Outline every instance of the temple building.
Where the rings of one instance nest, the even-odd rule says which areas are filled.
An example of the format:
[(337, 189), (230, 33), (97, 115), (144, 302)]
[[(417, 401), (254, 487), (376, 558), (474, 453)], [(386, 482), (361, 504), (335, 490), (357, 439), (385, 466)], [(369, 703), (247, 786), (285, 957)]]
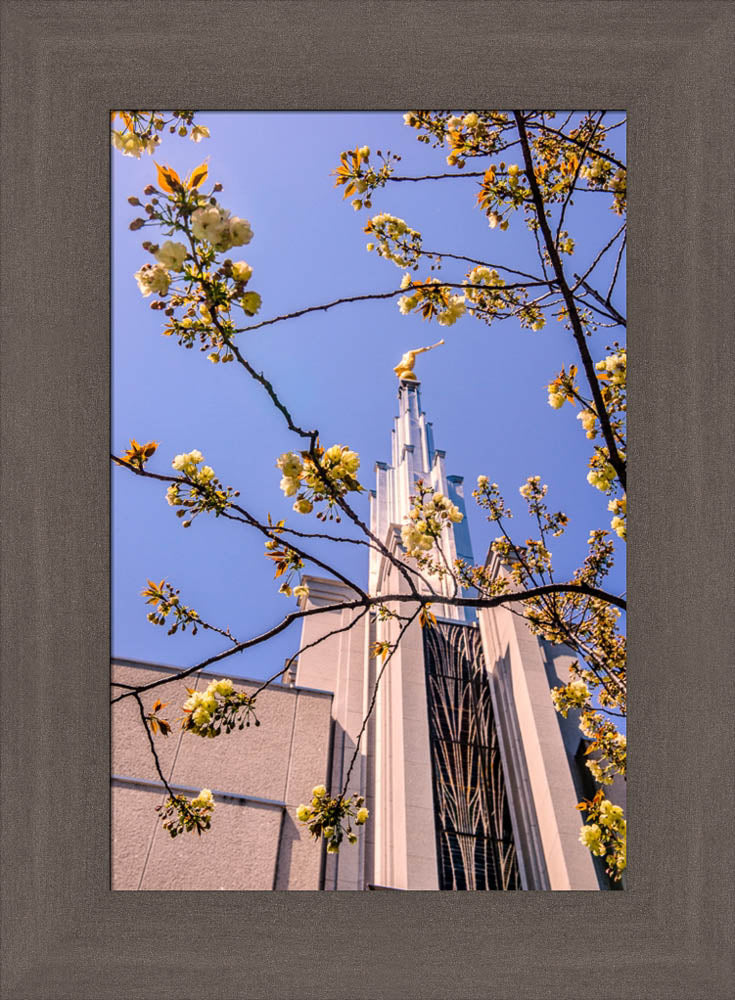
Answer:
[[(478, 610), (434, 602), (435, 626), (409, 624), (376, 689), (381, 660), (370, 655), (375, 641), (394, 641), (401, 623), (344, 609), (303, 618), (301, 648), (334, 633), (302, 653), (289, 676), (257, 696), (261, 725), (211, 741), (175, 733), (162, 743), (161, 764), (173, 789), (187, 792), (210, 786), (217, 802), (211, 830), (200, 838), (190, 835), (170, 840), (153, 809), (164, 797), (133, 698), (117, 703), (113, 711), (112, 887), (120, 889), (553, 890), (609, 888), (603, 870), (578, 839), (582, 821), (575, 804), (591, 791), (582, 738), (573, 711), (566, 720), (555, 711), (549, 689), (568, 681), (569, 653), (532, 635), (523, 619), (504, 606)], [(396, 564), (405, 558), (400, 534), (419, 478), (465, 511), (462, 477), (446, 474), (444, 452), (434, 447), (433, 429), (422, 409), (419, 381), (400, 377), (389, 464), (376, 463), (376, 486), (370, 497), (370, 529), (395, 559), (370, 549), (369, 594), (409, 594), (408, 583)], [(338, 854), (327, 854), (296, 818), (296, 809), (316, 783), (364, 796), (371, 816), (353, 847), (344, 842)], [(354, 592), (337, 580), (306, 576), (310, 596), (301, 599), (302, 608), (328, 607), (354, 598)], [(128, 685), (177, 674), (173, 668), (116, 660), (112, 677)], [(446, 527), (440, 544), (450, 564), (456, 556), (473, 562), (467, 518)], [(212, 675), (162, 684), (154, 693), (164, 701), (182, 704), (186, 685), (205, 687)], [(440, 596), (453, 597), (451, 579), (429, 581)], [(258, 681), (236, 681), (238, 689), (254, 690)], [(503, 572), (491, 557), (490, 571)]]

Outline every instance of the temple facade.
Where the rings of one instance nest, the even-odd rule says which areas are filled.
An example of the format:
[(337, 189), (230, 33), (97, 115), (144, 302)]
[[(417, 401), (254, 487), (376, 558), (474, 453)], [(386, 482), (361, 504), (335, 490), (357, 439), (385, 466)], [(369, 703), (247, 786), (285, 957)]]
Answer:
[[(575, 805), (588, 790), (581, 735), (572, 712), (565, 720), (554, 709), (549, 689), (566, 682), (571, 655), (539, 639), (506, 607), (475, 610), (433, 603), (437, 624), (425, 629), (416, 621), (408, 627), (376, 690), (380, 660), (369, 656), (373, 642), (396, 639), (400, 622), (361, 618), (348, 630), (301, 654), (294, 677), (295, 684), (333, 691), (334, 735), (331, 774), (331, 789), (341, 789), (348, 774), (347, 792), (363, 794), (371, 816), (357, 847), (326, 858), (325, 889), (442, 889), (446, 890), (603, 889), (608, 883), (578, 839), (582, 821)], [(395, 558), (402, 559), (401, 527), (409, 513), (417, 479), (448, 497), (465, 513), (463, 478), (446, 472), (445, 453), (435, 447), (433, 429), (422, 408), (419, 381), (400, 380), (389, 463), (376, 463), (376, 488), (371, 493), (371, 530)], [(393, 561), (371, 548), (368, 586), (371, 595), (408, 593), (408, 583)], [(440, 544), (450, 565), (457, 556), (473, 562), (467, 518), (446, 527)], [(324, 606), (351, 599), (352, 591), (337, 582), (308, 577), (309, 593), (303, 607)], [(304, 619), (302, 647), (328, 631), (322, 615)], [(331, 629), (345, 627), (354, 611), (328, 613)], [(435, 592), (450, 597), (450, 580), (430, 580)], [(374, 706), (362, 735), (363, 723), (374, 698)], [(503, 572), (492, 559), (492, 572)]]
[[(395, 890), (595, 890), (609, 887), (602, 870), (578, 839), (583, 820), (574, 805), (591, 791), (583, 756), (585, 748), (573, 711), (565, 720), (554, 709), (549, 689), (567, 681), (571, 656), (531, 634), (523, 619), (502, 606), (478, 611), (436, 601), (431, 605), (437, 623), (429, 629), (410, 623), (376, 687), (382, 661), (370, 654), (375, 641), (395, 641), (401, 622), (344, 609), (303, 618), (301, 648), (334, 633), (302, 653), (285, 681), (258, 696), (263, 726), (211, 741), (178, 736), (167, 746), (163, 762), (171, 786), (183, 790), (211, 787), (218, 802), (212, 829), (203, 838), (181, 837), (171, 844), (150, 806), (163, 796), (131, 698), (118, 704), (113, 715), (112, 888)], [(408, 582), (397, 564), (405, 559), (400, 535), (418, 479), (445, 495), (465, 513), (463, 477), (446, 474), (445, 453), (435, 447), (432, 427), (422, 408), (419, 381), (400, 379), (389, 463), (376, 462), (376, 485), (370, 496), (370, 529), (394, 559), (372, 547), (368, 569), (370, 595), (409, 594)], [(338, 855), (328, 854), (295, 819), (295, 810), (316, 783), (364, 796), (371, 815), (354, 846), (344, 843)], [(302, 608), (324, 608), (354, 599), (354, 592), (338, 581), (306, 576), (310, 594), (300, 601)], [(474, 560), (466, 518), (446, 527), (440, 544), (448, 560)], [(135, 683), (165, 668), (122, 661), (114, 668), (124, 683)], [(172, 683), (158, 689), (158, 697), (175, 703), (183, 693)], [(441, 597), (455, 595), (448, 578), (428, 581)], [(210, 676), (199, 674), (194, 683), (205, 686)], [(491, 557), (490, 571), (503, 572)], [(244, 690), (258, 682), (237, 681)]]

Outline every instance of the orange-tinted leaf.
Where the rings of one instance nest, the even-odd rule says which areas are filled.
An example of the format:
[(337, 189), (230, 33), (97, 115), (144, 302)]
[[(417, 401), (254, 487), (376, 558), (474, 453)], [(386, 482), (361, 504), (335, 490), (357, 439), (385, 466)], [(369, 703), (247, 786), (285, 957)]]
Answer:
[(169, 193), (174, 193), (176, 189), (181, 187), (181, 181), (177, 173), (171, 168), (167, 166), (162, 166), (155, 164), (157, 170), (159, 186), (165, 191)]
[(187, 181), (187, 188), (190, 190), (201, 185), (208, 175), (208, 167), (206, 161), (205, 161), (193, 170)]

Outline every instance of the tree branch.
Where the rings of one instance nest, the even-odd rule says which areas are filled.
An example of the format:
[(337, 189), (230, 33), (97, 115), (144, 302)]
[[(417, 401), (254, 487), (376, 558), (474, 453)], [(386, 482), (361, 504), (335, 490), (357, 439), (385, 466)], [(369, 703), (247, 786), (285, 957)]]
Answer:
[(620, 326), (626, 326), (626, 319), (614, 308), (610, 302), (605, 300), (595, 289), (591, 287), (585, 279), (581, 278), (575, 273), (574, 276), (590, 295), (608, 310), (610, 318), (615, 320)]
[[(361, 596), (366, 596), (363, 589), (330, 565), (295, 545), (288, 543), (288, 547), (301, 558), (324, 570), (334, 576)], [(226, 519), (238, 521), (254, 528), (271, 540), (280, 541), (279, 534), (275, 529), (259, 522), (253, 515), (240, 505), (232, 503), (231, 507), (243, 515), (243, 518), (236, 518), (223, 511), (219, 514)], [(140, 469), (113, 454), (111, 458), (118, 464), (127, 468), (131, 471), (140, 476), (166, 482), (190, 485), (197, 485), (184, 477), (167, 476)]]
[(537, 218), (559, 287), (563, 295), (582, 363), (595, 404), (601, 429), (608, 451), (609, 460), (615, 471), (622, 488), (626, 490), (626, 466), (618, 451), (608, 415), (605, 408), (594, 366), (586, 341), (585, 334), (577, 311), (574, 297), (567, 283), (562, 264), (547, 220), (544, 201), (539, 188), (522, 113), (514, 112), (523, 151), (527, 174), (534, 201)]
[(399, 645), (406, 630), (419, 614), (420, 607), (412, 616), (405, 621), (400, 630), (394, 645), (385, 659), (376, 678), (370, 704), (362, 723), (361, 728), (356, 738), (355, 748), (343, 783), (340, 798), (344, 799), (354, 765), (358, 756), (362, 738), (375, 705), (380, 682), (388, 665)]
[(590, 596), (625, 610), (627, 602), (620, 597), (582, 583), (556, 583), (538, 587), (531, 590), (506, 593), (489, 598), (449, 597), (433, 592), (429, 594), (390, 594), (363, 598), (289, 613), (274, 627), (254, 638), (241, 642), (190, 667), (171, 677), (161, 679), (125, 692), (112, 699), (113, 703), (133, 694), (176, 681), (274, 637), (299, 619), (329, 612), (371, 607), (392, 603), (415, 603), (421, 606), (434, 603), (460, 607), (490, 608), (556, 593), (576, 593)]
[[(570, 143), (581, 147), (585, 146), (583, 142), (547, 125), (529, 121), (526, 126), (531, 129), (537, 129), (557, 136)], [(597, 156), (610, 162), (622, 169), (627, 171), (626, 165), (620, 161), (608, 152), (604, 152), (596, 148), (594, 151)]]
[(140, 714), (149, 743), (157, 772), (167, 792), (172, 800), (178, 798), (172, 790), (162, 770), (159, 757), (155, 745), (146, 716), (142, 702), (137, 688), (130, 692), (135, 698), (138, 705)]

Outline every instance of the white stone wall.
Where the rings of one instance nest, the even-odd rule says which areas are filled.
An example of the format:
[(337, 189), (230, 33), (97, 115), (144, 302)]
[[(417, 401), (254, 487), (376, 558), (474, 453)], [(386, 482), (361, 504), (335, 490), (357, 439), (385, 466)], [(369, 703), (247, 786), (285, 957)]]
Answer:
[(526, 888), (575, 889), (597, 890), (599, 885), (591, 855), (578, 841), (582, 816), (575, 808), (578, 798), (557, 713), (551, 699), (549, 682), (541, 646), (524, 621), (501, 607), (480, 610), (478, 616), (487, 667), (489, 673), (513, 822), (517, 837), (523, 880)]
[[(156, 772), (137, 706), (131, 697), (113, 705), (112, 715), (112, 862), (111, 883), (112, 889), (317, 889), (321, 887), (324, 853), (322, 843), (315, 843), (294, 815), (300, 802), (309, 802), (311, 787), (328, 780), (332, 694), (275, 685), (259, 694), (256, 711), (261, 724), (208, 740), (181, 731), (176, 722), (188, 687), (205, 688), (214, 675), (201, 674), (159, 686), (142, 697), (147, 712), (157, 698), (168, 703), (162, 714), (174, 724), (169, 737), (154, 736), (164, 774), (174, 789), (192, 795), (207, 786), (214, 792), (216, 803), (211, 829), (200, 837), (190, 833), (173, 839), (163, 829), (155, 807), (167, 797)], [(113, 664), (113, 679), (126, 684), (148, 683), (176, 673), (169, 669), (126, 661)], [(253, 691), (258, 682), (234, 680), (238, 690)]]

